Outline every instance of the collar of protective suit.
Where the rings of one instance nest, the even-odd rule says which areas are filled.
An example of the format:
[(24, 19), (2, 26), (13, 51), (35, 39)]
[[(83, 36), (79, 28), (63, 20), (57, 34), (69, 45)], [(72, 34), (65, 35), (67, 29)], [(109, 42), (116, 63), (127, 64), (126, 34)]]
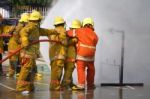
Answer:
[(28, 24), (33, 25), (39, 27), (40, 27), (40, 26), (39, 22), (31, 22), (33, 21), (29, 22)]

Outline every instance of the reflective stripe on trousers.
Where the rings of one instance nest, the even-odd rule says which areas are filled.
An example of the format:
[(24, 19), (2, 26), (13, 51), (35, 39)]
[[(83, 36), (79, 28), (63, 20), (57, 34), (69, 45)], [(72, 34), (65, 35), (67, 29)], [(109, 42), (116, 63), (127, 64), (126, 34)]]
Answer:
[(58, 56), (53, 56), (55, 57), (49, 59), (52, 61), (53, 61), (57, 59), (61, 59), (64, 60), (65, 58), (65, 56), (61, 55), (56, 55)]
[(78, 54), (76, 58), (77, 60), (88, 61), (94, 61), (94, 56), (92, 57), (86, 57), (79, 55)]

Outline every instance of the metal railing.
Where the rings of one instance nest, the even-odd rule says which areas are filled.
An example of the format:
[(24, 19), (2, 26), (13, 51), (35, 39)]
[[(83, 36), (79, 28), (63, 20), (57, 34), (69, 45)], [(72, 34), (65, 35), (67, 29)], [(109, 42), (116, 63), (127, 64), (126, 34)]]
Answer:
[(52, 7), (56, 4), (58, 0), (51, 0), (51, 2), (47, 5), (46, 6), (42, 5), (44, 6), (40, 5), (33, 4), (31, 5), (16, 5), (18, 4), (14, 5), (10, 3), (9, 2), (6, 6), (6, 4), (2, 4), (2, 2), (0, 2), (1, 5), (4, 5), (2, 6), (0, 6), (0, 12), (3, 16), (5, 18), (20, 18), (20, 14), (25, 13), (23, 12), (28, 12), (29, 13), (33, 11), (31, 10), (36, 10), (40, 11), (43, 16), (46, 16), (46, 14), (50, 7)]
[(43, 16), (45, 16), (47, 11), (48, 11), (48, 7), (43, 7), (39, 6), (39, 7), (25, 6), (18, 6), (14, 8), (13, 8), (11, 13), (10, 14), (11, 17), (19, 18), (21, 14), (26, 12), (31, 13), (33, 9), (34, 10), (40, 11)]

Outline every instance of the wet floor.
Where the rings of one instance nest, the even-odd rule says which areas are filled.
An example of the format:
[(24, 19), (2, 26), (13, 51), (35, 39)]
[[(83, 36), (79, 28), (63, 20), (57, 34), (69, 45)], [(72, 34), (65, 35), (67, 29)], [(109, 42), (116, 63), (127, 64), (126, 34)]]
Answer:
[[(49, 91), (49, 72), (48, 66), (45, 66), (45, 64), (41, 62), (38, 62), (38, 72), (42, 74), (42, 76), (38, 78), (36, 78), (35, 85), (35, 91), (30, 93), (31, 94), (20, 94), (15, 92), (16, 82), (16, 78), (9, 78), (4, 76), (0, 76), (0, 99), (150, 99), (150, 86), (138, 87), (129, 87), (131, 86), (123, 87), (100, 87), (100, 83), (99, 85), (96, 85), (96, 89), (95, 90), (77, 91), (68, 90), (62, 91)], [(3, 64), (4, 65), (3, 69), (4, 69), (6, 73), (8, 69), (8, 64)], [(6, 63), (8, 63), (7, 61)], [(6, 67), (4, 66), (6, 65)]]
[(66, 90), (64, 91), (49, 91), (49, 84), (48, 75), (43, 75), (45, 76), (41, 79), (37, 81), (35, 81), (35, 91), (29, 94), (23, 94), (15, 93), (15, 85), (16, 81), (15, 78), (8, 78), (0, 76), (0, 99), (150, 99), (150, 86), (138, 87), (130, 87), (130, 86), (119, 88), (121, 87), (101, 87), (98, 84), (95, 90), (77, 91)]

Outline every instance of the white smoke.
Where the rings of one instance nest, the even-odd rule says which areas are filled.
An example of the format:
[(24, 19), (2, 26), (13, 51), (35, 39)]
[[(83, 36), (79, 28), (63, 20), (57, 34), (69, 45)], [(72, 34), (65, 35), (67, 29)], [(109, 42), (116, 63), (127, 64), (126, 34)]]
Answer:
[[(127, 82), (143, 82), (146, 84), (150, 84), (150, 80), (148, 76), (146, 75), (150, 75), (150, 66), (149, 68), (150, 62), (150, 52), (149, 54), (150, 47), (148, 42), (150, 41), (150, 33), (149, 35), (150, 27), (150, 23), (149, 19), (150, 15), (149, 11), (150, 7), (150, 1), (148, 0), (59, 0), (57, 4), (51, 9), (50, 10), (47, 16), (43, 22), (42, 27), (49, 28), (53, 28), (53, 21), (55, 16), (60, 16), (64, 17), (68, 25), (69, 26), (72, 20), (77, 18), (81, 20), (86, 17), (91, 17), (94, 19), (95, 23), (95, 30), (98, 35), (100, 39), (97, 48), (95, 64), (96, 70), (96, 75), (95, 79), (97, 84), (99, 84), (102, 82), (118, 82), (119, 75), (118, 74), (118, 70), (119, 70), (117, 66), (113, 66), (115, 65), (113, 64), (120, 65), (121, 48), (121, 35), (115, 32), (113, 35), (110, 30), (112, 28), (118, 31), (125, 31), (126, 38), (125, 39), (125, 60), (124, 81)], [(46, 49), (48, 50), (48, 43), (46, 46), (44, 43), (41, 47), (42, 52), (46, 60), (48, 61), (48, 55)]]

